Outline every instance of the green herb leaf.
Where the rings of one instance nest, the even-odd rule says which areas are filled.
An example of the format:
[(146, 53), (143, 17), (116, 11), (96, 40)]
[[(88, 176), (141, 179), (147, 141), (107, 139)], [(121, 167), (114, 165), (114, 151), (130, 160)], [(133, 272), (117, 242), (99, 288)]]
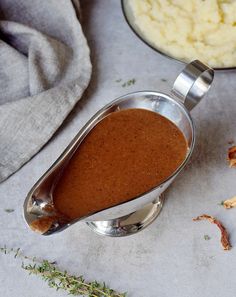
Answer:
[(206, 240), (210, 240), (211, 239), (209, 235), (204, 235), (204, 239)]
[(4, 209), (5, 212), (10, 213), (14, 212), (16, 210), (12, 209)]
[(132, 78), (134, 79), (131, 79), (126, 82), (122, 84), (122, 87), (130, 86), (135, 84), (136, 80), (137, 79)]

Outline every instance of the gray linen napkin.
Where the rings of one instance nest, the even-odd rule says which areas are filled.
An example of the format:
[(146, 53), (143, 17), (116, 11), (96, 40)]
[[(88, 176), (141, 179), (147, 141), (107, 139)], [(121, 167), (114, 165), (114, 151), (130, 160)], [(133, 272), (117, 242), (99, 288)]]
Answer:
[(49, 0), (45, 1), (35, 0), (0, 0), (0, 7), (0, 182), (16, 171), (36, 153), (50, 138), (60, 125), (82, 95), (89, 82), (91, 74), (91, 66), (88, 47), (79, 22), (76, 16), (75, 6), (68, 0)]

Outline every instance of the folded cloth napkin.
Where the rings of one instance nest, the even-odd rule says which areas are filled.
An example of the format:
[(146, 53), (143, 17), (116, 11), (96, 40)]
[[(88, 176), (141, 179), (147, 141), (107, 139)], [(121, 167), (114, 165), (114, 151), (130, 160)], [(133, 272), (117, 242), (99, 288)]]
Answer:
[(0, 182), (16, 171), (36, 153), (50, 138), (60, 125), (82, 95), (89, 82), (91, 74), (91, 65), (88, 46), (77, 17), (78, 0), (71, 1), (67, 0), (49, 0), (45, 1), (33, 0), (0, 0), (0, 7)]

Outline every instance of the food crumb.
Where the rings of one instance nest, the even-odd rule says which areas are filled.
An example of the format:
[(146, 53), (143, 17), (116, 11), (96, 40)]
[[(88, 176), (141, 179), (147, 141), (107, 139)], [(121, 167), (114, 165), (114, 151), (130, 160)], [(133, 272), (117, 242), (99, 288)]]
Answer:
[(236, 167), (236, 146), (233, 146), (229, 148), (228, 151), (228, 158), (227, 158), (229, 162), (229, 167)]
[(206, 240), (210, 240), (211, 239), (209, 235), (204, 235), (204, 239)]
[(228, 200), (223, 201), (223, 206), (227, 209), (231, 208), (236, 207), (236, 196), (235, 196), (230, 199), (226, 199)]

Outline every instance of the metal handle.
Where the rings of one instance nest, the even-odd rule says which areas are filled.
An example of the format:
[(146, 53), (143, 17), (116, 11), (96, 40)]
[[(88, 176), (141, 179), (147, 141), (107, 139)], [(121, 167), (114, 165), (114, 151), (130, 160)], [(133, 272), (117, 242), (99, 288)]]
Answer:
[(182, 72), (179, 75), (175, 81), (172, 88), (171, 93), (183, 102), (185, 106), (189, 111), (193, 109), (200, 101), (203, 97), (208, 91), (212, 83), (214, 76), (214, 70), (208, 66), (204, 64), (198, 60), (194, 60), (186, 66)]

